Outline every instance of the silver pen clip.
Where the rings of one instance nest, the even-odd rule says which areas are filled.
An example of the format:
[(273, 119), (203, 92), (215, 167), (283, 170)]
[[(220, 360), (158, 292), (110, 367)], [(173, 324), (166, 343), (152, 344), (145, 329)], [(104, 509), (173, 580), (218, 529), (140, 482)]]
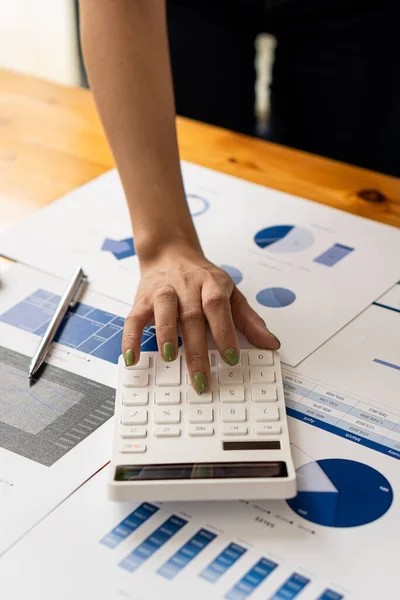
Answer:
[(75, 307), (83, 291), (84, 287), (87, 282), (88, 278), (86, 274), (83, 274), (80, 278), (79, 282), (78, 282), (76, 290), (72, 299), (69, 306), (72, 308)]

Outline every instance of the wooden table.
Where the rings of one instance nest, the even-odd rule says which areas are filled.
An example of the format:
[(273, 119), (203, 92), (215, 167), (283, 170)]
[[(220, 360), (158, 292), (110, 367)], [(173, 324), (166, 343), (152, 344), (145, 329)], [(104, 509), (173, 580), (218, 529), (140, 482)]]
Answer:
[[(0, 70), (0, 231), (12, 226), (19, 220), (62, 195), (113, 167), (113, 160), (101, 127), (90, 92), (84, 89), (70, 88), (18, 74)], [(182, 118), (178, 118), (178, 128), (180, 151), (183, 159), (258, 183), (389, 224), (400, 227), (400, 179), (361, 169)]]

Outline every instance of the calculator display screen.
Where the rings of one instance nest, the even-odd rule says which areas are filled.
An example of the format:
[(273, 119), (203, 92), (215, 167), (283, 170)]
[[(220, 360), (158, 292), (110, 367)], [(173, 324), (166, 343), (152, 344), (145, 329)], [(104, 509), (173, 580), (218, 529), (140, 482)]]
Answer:
[(115, 474), (115, 481), (172, 480), (205, 479), (262, 478), (280, 478), (288, 476), (286, 463), (282, 461), (270, 461), (266, 462), (244, 462), (192, 463), (160, 464), (136, 465), (125, 465), (117, 466)]

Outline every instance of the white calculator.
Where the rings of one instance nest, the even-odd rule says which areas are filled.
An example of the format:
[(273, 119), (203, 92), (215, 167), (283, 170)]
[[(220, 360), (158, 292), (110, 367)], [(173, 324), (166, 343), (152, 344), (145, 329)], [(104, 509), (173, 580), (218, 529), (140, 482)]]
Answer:
[(187, 371), (182, 347), (175, 362), (165, 363), (157, 352), (143, 352), (137, 365), (127, 368), (120, 356), (115, 412), (114, 441), (109, 480), (109, 499), (124, 501), (154, 500), (167, 501), (198, 500), (263, 499), (289, 498), (296, 495), (296, 477), (291, 455), (282, 382), (280, 359), (277, 352), (253, 349), (241, 349), (240, 364), (234, 367), (227, 366), (216, 351), (209, 351), (212, 379), (209, 391), (199, 394), (192, 388)]

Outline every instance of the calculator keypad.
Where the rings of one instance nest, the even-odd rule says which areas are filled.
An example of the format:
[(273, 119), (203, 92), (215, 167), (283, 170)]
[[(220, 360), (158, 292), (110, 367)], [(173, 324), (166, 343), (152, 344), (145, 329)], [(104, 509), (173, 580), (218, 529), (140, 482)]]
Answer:
[(266, 350), (242, 350), (239, 363), (236, 367), (227, 366), (216, 351), (210, 351), (210, 362), (212, 373), (211, 390), (199, 395), (191, 386), (184, 359), (181, 355), (172, 363), (165, 363), (157, 353), (143, 353), (138, 364), (132, 367), (122, 369), (122, 405), (120, 413), (120, 451), (124, 453), (143, 453), (148, 449), (142, 438), (177, 438), (185, 435), (208, 438), (217, 434), (231, 438), (236, 436), (244, 438), (281, 435), (284, 406), (283, 395), (278, 393), (277, 373), (280, 365), (274, 363), (274, 353)]

